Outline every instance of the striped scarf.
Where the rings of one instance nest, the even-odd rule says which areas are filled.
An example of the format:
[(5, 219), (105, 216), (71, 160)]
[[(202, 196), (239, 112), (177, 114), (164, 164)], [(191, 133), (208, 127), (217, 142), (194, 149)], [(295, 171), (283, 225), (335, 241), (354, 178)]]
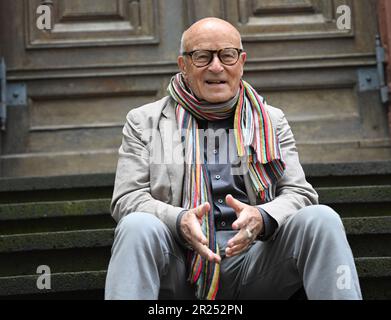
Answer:
[[(209, 174), (206, 165), (202, 160), (202, 155), (204, 151), (201, 147), (197, 119), (211, 121), (226, 119), (235, 113), (234, 120), (234, 135), (238, 156), (247, 163), (249, 175), (254, 189), (256, 193), (264, 203), (272, 200), (272, 186), (283, 174), (285, 165), (282, 159), (278, 139), (274, 132), (270, 118), (263, 104), (263, 100), (247, 82), (241, 81), (238, 95), (229, 101), (221, 104), (211, 104), (205, 101), (201, 101), (196, 98), (185, 84), (182, 75), (178, 73), (171, 80), (168, 90), (171, 96), (176, 102), (176, 115), (178, 126), (184, 139), (185, 153), (185, 171), (182, 200), (182, 206), (186, 209), (194, 208), (206, 202), (212, 202), (212, 195)], [(209, 262), (197, 253), (192, 251), (190, 256), (191, 262), (189, 281), (196, 286), (196, 298), (214, 300), (218, 290), (219, 282), (220, 264)], [(214, 253), (219, 254), (219, 249), (216, 239), (213, 206), (213, 204), (209, 213), (204, 215), (201, 228), (208, 241), (209, 247)]]

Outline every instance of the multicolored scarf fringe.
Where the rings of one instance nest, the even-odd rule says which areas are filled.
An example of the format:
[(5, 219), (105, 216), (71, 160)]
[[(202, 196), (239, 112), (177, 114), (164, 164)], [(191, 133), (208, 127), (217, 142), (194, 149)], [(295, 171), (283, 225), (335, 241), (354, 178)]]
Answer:
[[(182, 200), (182, 206), (186, 209), (194, 208), (206, 202), (212, 202), (210, 179), (206, 166), (202, 159), (203, 150), (198, 129), (197, 119), (212, 121), (226, 119), (235, 113), (234, 122), (234, 132), (237, 151), (240, 158), (247, 163), (248, 171), (254, 190), (263, 202), (272, 201), (272, 185), (282, 177), (285, 167), (281, 154), (278, 138), (275, 134), (270, 118), (263, 104), (263, 100), (249, 84), (242, 80), (240, 85), (240, 89), (237, 96), (227, 102), (219, 104), (211, 104), (205, 101), (199, 101), (185, 84), (181, 74), (177, 74), (171, 80), (168, 90), (172, 98), (177, 102), (176, 109), (176, 115), (178, 126), (184, 139), (185, 149), (185, 173)], [(191, 253), (190, 282), (196, 286), (196, 298), (214, 300), (218, 291), (219, 281), (220, 265), (208, 261), (195, 252)], [(213, 204), (210, 212), (203, 217), (202, 229), (208, 241), (210, 249), (219, 255), (214, 219)]]

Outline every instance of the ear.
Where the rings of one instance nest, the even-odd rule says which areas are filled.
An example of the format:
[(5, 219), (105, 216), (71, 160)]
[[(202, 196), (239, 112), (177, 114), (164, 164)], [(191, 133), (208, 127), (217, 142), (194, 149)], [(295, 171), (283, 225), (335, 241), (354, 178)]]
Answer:
[(245, 63), (247, 58), (247, 53), (246, 52), (242, 52), (241, 56), (241, 60), (243, 65), (243, 67)]
[(178, 56), (177, 63), (180, 70), (184, 77), (185, 75), (186, 77), (187, 66), (186, 68), (185, 58), (182, 56)]
[(247, 56), (246, 52), (243, 52), (240, 57), (240, 62), (242, 70), (241, 75), (243, 77), (244, 70), (244, 66), (247, 58)]

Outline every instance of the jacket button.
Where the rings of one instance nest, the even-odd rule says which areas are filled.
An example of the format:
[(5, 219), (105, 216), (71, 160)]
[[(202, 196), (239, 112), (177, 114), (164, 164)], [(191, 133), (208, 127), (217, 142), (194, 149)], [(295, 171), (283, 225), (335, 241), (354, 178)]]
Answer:
[(218, 199), (218, 203), (221, 204), (225, 203), (224, 202), (223, 199)]
[(220, 181), (221, 177), (220, 175), (216, 175), (215, 177), (218, 181), (219, 179)]
[(222, 221), (221, 224), (222, 227), (225, 227), (226, 225), (225, 221)]

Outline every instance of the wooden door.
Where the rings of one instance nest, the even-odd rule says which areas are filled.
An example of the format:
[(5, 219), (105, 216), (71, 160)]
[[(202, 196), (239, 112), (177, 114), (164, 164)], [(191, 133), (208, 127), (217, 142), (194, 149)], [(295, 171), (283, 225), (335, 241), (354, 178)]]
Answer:
[[(110, 1), (100, 0), (16, 0), (0, 2), (0, 52), (7, 64), (7, 79), (9, 83), (26, 85), (28, 98), (26, 106), (8, 108), (7, 130), (2, 133), (0, 176), (55, 175), (114, 171), (125, 117), (130, 109), (164, 96), (169, 79), (177, 70), (176, 62), (181, 34), (185, 28), (198, 19), (207, 16), (216, 16), (228, 20), (242, 32), (245, 50), (249, 53), (244, 77), (272, 104), (283, 109), (291, 123), (304, 162), (333, 161), (357, 161), (390, 157), (389, 136), (387, 129), (386, 109), (381, 103), (376, 85), (360, 86), (360, 74), (376, 77), (375, 37), (377, 33), (376, 1), (308, 0), (114, 0)], [(37, 28), (37, 8), (43, 4), (51, 7), (51, 27), (48, 31)], [(351, 9), (351, 28), (340, 30), (337, 26), (337, 7), (345, 5)]]
[[(241, 32), (249, 58), (246, 71), (246, 77), (271, 104), (282, 108), (289, 119), (295, 135), (303, 162), (365, 161), (372, 159), (391, 159), (390, 144), (387, 122), (387, 107), (381, 102), (378, 84), (375, 46), (378, 27), (376, 1), (322, 0), (253, 0), (251, 1), (225, 1), (226, 19), (236, 25)], [(344, 23), (342, 14), (349, 13), (346, 9), (350, 10), (351, 23), (350, 28)]]

